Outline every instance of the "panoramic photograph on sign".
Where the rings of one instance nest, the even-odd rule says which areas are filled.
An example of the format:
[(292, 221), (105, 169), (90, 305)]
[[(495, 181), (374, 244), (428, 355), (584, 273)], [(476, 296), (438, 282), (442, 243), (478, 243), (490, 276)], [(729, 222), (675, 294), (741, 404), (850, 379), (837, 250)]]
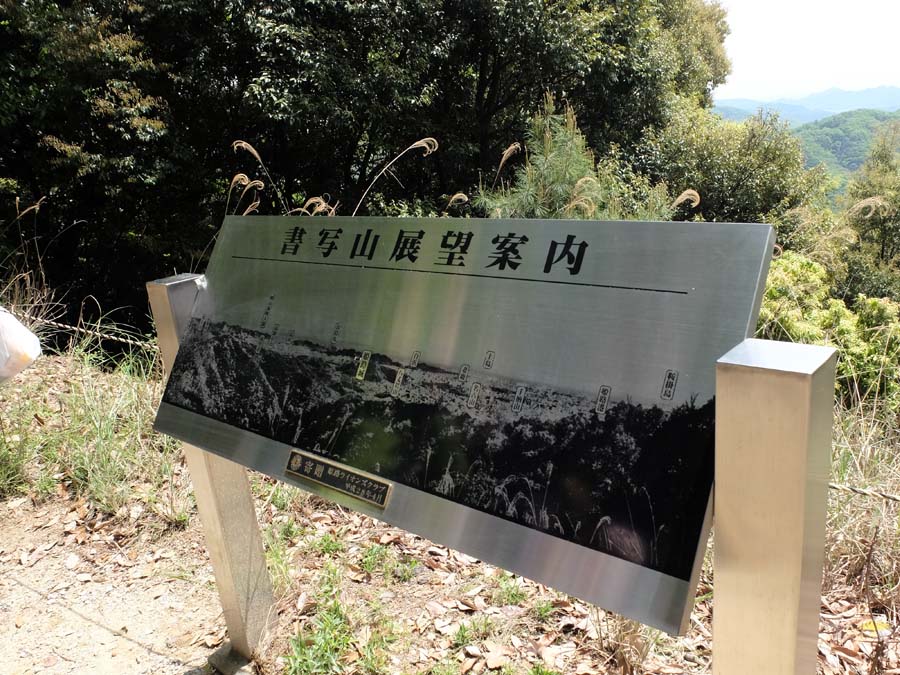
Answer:
[(156, 429), (566, 592), (675, 633), (684, 623), (706, 542), (713, 471), (715, 361), (753, 331), (773, 243), (769, 226), (740, 224), (351, 218), (226, 218), (160, 407)]

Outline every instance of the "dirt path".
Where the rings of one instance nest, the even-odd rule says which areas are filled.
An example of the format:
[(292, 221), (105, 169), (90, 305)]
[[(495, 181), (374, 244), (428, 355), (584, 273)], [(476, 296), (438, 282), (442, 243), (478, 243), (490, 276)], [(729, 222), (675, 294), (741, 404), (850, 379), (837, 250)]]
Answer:
[(200, 533), (195, 526), (185, 531), (165, 533), (148, 543), (139, 530), (92, 523), (84, 506), (57, 500), (35, 507), (25, 498), (0, 503), (0, 673), (6, 675), (82, 673), (107, 674), (199, 675), (205, 672), (206, 657), (224, 636), (224, 625)]
[[(290, 588), (279, 602), (280, 615), (257, 666), (265, 673), (283, 673), (290, 637), (317, 631), (317, 593), (326, 575), (339, 585), (333, 595), (352, 641), (331, 654), (352, 672), (440, 674), (461, 673), (558, 673), (586, 675), (618, 675), (622, 673), (698, 675), (710, 673), (711, 586), (704, 580), (689, 633), (680, 639), (657, 634), (651, 643), (642, 640), (636, 626), (465, 556), (359, 515), (305, 497), (283, 512), (267, 501), (264, 517), (284, 537), (283, 570)], [(196, 517), (186, 530), (166, 531), (138, 505), (116, 520), (107, 520), (84, 504), (60, 496), (35, 507), (28, 498), (0, 501), (0, 675), (53, 674), (119, 675), (210, 675), (205, 661), (225, 637), (224, 624)], [(818, 673), (824, 675), (900, 673), (896, 616), (875, 613), (860, 602), (858, 590), (847, 586), (822, 599)], [(373, 668), (352, 667), (374, 653)]]

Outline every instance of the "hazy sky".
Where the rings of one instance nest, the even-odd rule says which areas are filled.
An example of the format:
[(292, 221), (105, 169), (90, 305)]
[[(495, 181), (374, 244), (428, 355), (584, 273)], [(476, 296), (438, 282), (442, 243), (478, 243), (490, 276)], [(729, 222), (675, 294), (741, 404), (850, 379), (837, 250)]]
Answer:
[(882, 85), (900, 85), (900, 0), (743, 0), (719, 0), (727, 12), (731, 33), (726, 40), (726, 48), (732, 63), (732, 72), (725, 84), (716, 89), (715, 98), (752, 98), (764, 100), (799, 97), (832, 87), (855, 90)]

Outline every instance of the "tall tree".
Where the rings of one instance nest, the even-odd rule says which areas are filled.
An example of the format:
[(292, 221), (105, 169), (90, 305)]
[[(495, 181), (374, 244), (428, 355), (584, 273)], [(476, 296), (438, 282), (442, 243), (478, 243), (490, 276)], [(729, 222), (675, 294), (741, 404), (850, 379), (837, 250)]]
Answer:
[(848, 186), (848, 195), (853, 204), (848, 213), (851, 222), (858, 231), (863, 241), (874, 245), (878, 258), (883, 262), (894, 261), (900, 254), (900, 122), (892, 122), (884, 127), (875, 140), (865, 161)]
[[(107, 307), (122, 304), (144, 307), (141, 284), (123, 279), (145, 278), (196, 264), (223, 214), (229, 180), (242, 165), (230, 150), (231, 141), (245, 139), (258, 148), (270, 171), (258, 210), (279, 213), (311, 195), (327, 194), (349, 213), (371, 180), (397, 152), (426, 135), (437, 138), (441, 148), (424, 161), (398, 163), (377, 188), (388, 198), (438, 200), (459, 190), (471, 191), (512, 141), (521, 141), (546, 91), (575, 109), (590, 147), (601, 153), (618, 144), (626, 154), (648, 129), (665, 126), (674, 102), (682, 96), (701, 103), (728, 68), (720, 53), (724, 30), (718, 10), (701, 0), (319, 0), (169, 0), (162, 2), (95, 0), (0, 0), (0, 148), (0, 221), (10, 221), (16, 195), (25, 203), (47, 196), (36, 231), (53, 285), (70, 287), (74, 299), (92, 293)], [(0, 246), (16, 247), (19, 239), (0, 232)]]
[(681, 107), (664, 128), (648, 131), (645, 141), (636, 154), (637, 165), (653, 179), (666, 181), (673, 194), (688, 189), (696, 190), (702, 200), (697, 208), (682, 207), (680, 217), (698, 217), (709, 221), (752, 222), (771, 222), (823, 193), (825, 176), (823, 170), (806, 170), (799, 142), (775, 115), (760, 114), (739, 123), (724, 120), (702, 108), (689, 104)]
[(686, 96), (695, 98), (705, 107), (712, 106), (712, 90), (724, 82), (732, 67), (725, 50), (724, 41), (729, 32), (725, 10), (716, 2), (707, 3), (703, 0), (667, 0), (659, 4), (659, 11), (664, 43), (669, 43), (665, 48), (675, 64), (674, 84), (677, 91)]

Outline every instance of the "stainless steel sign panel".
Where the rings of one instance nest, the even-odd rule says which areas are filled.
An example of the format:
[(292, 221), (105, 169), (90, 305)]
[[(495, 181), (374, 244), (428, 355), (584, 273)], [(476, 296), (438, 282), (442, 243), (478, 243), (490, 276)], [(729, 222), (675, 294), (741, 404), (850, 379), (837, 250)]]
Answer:
[[(574, 595), (672, 632), (680, 630), (688, 613), (706, 537), (712, 473), (715, 360), (748, 335), (755, 323), (773, 241), (771, 228), (761, 225), (511, 220), (250, 217), (226, 219), (209, 266), (206, 292), (201, 295), (176, 360), (156, 423), (159, 430)], [(327, 459), (330, 465), (392, 483), (389, 501), (359, 499), (289, 470), (292, 450)]]

